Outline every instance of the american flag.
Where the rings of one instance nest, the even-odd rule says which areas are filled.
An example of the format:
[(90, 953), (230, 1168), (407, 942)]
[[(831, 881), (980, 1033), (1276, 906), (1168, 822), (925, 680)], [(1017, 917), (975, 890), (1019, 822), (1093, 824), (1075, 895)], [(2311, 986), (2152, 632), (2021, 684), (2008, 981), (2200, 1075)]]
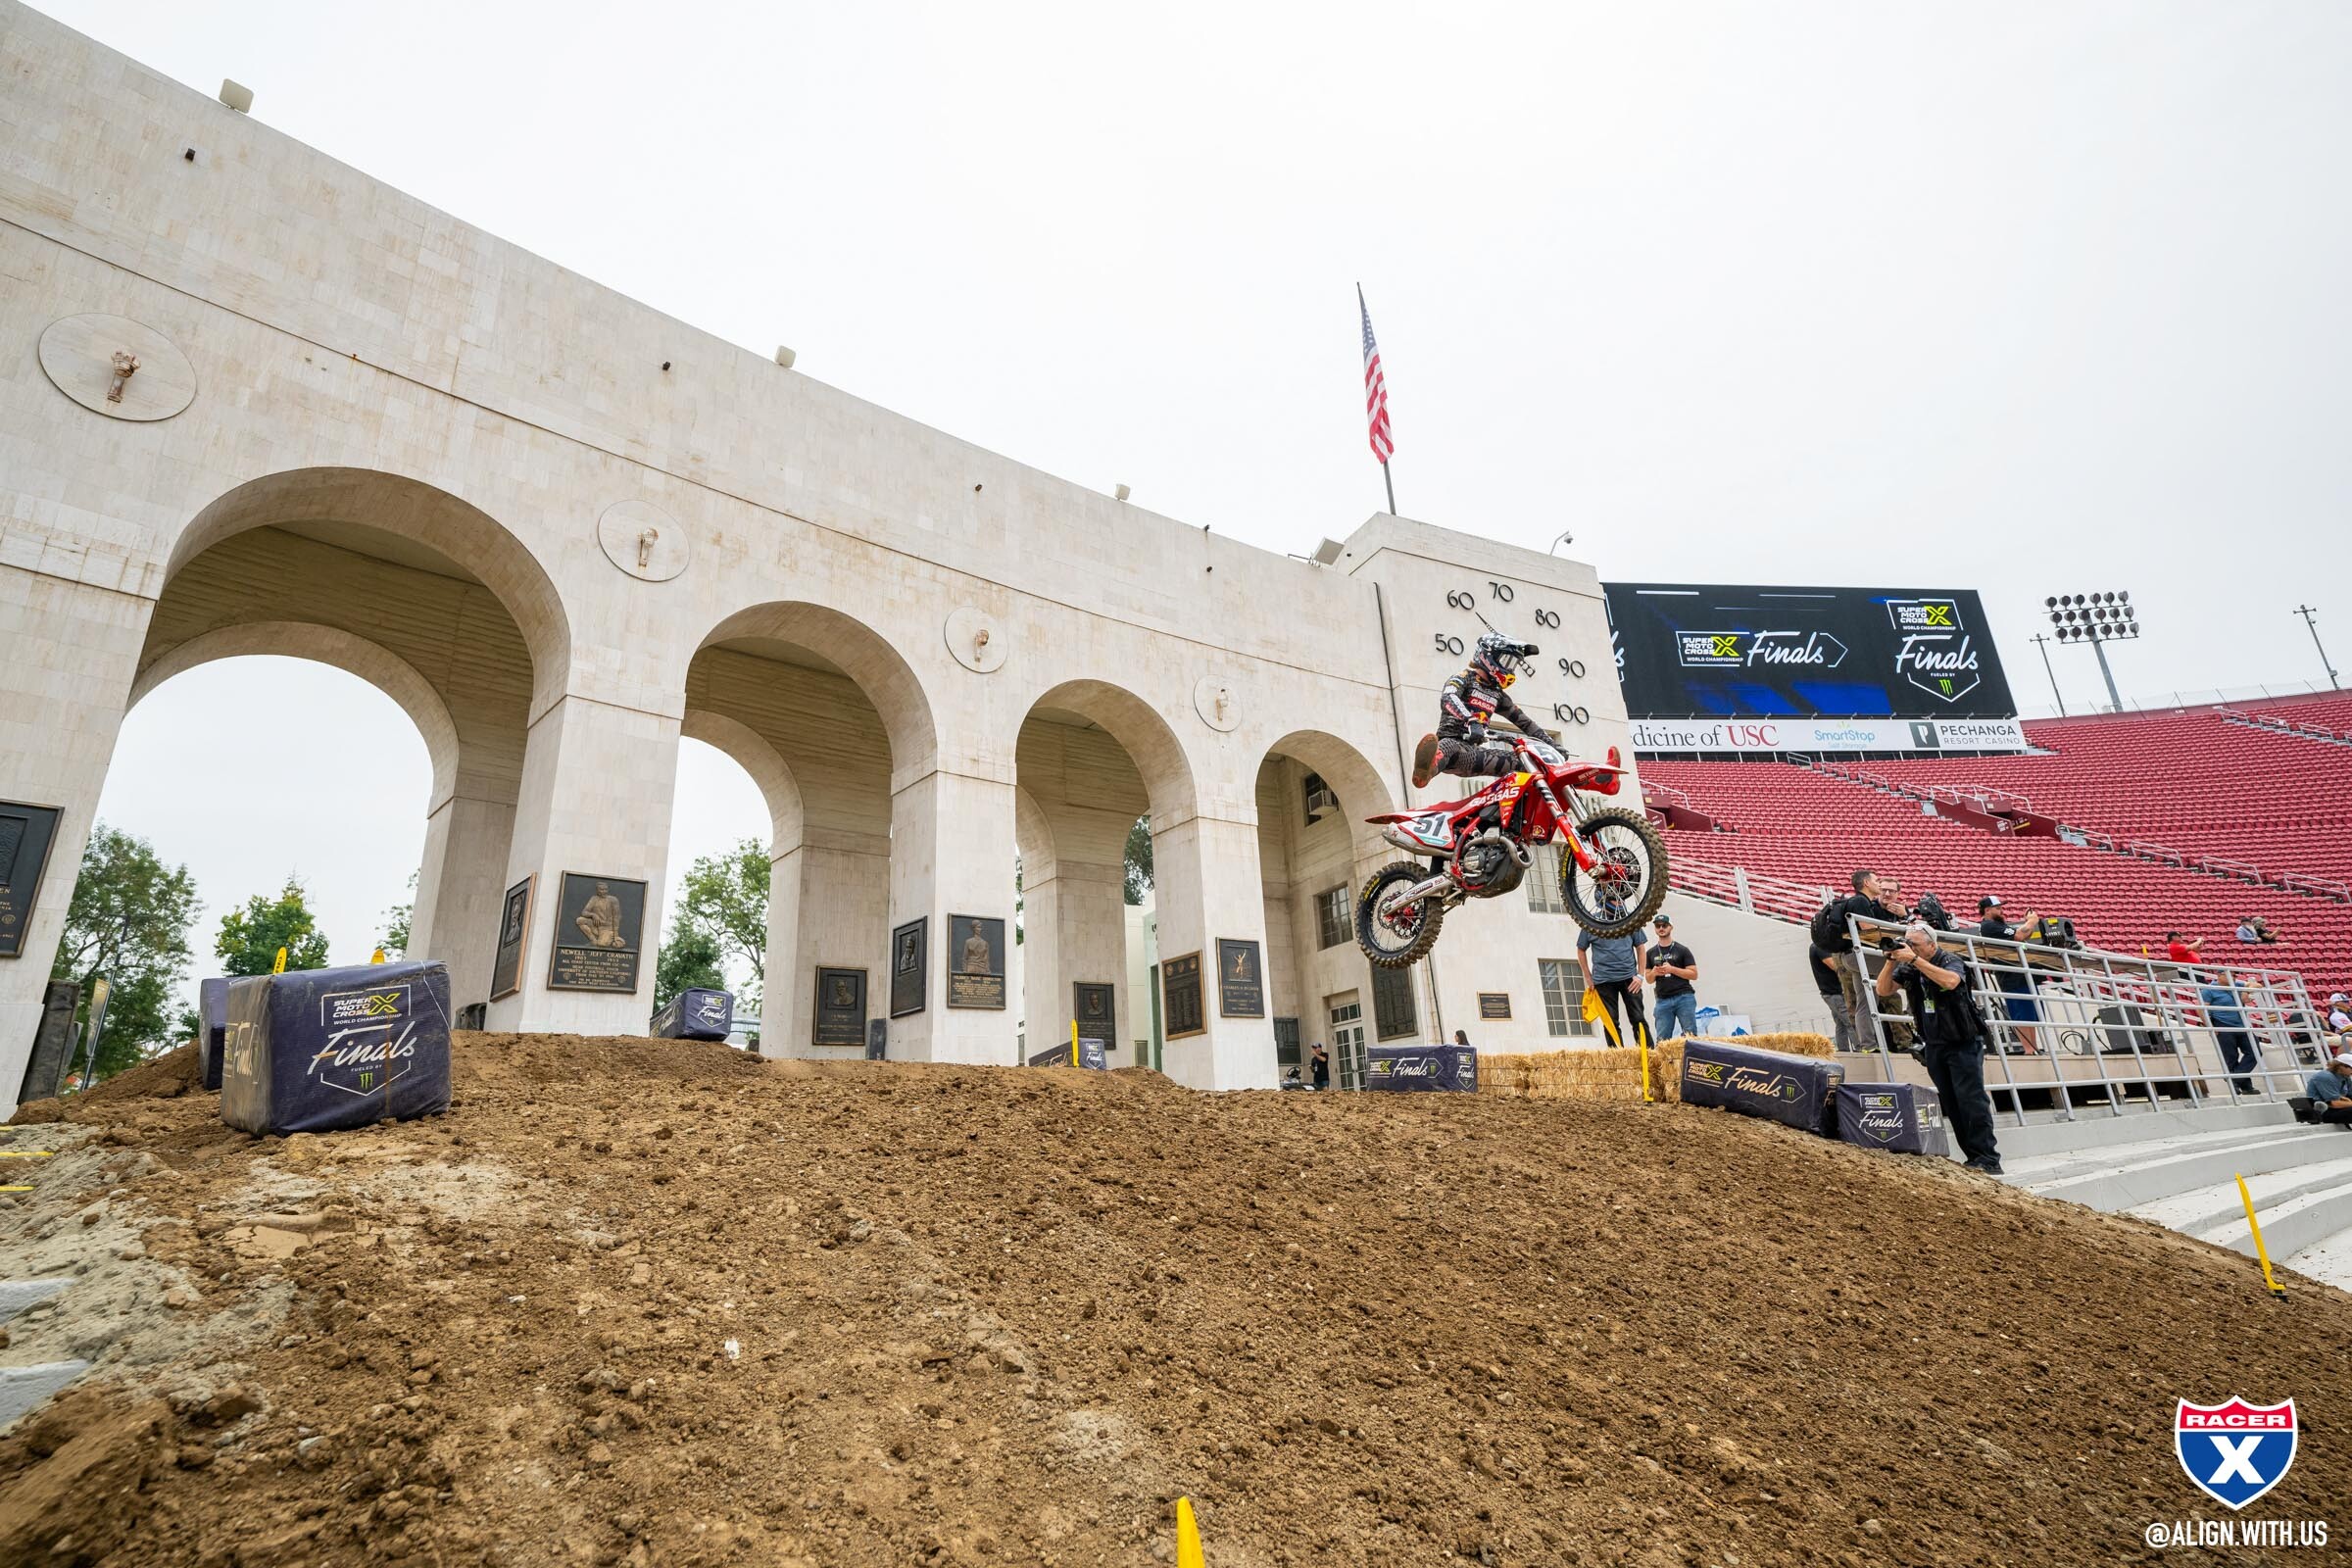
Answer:
[(1362, 316), (1365, 389), (1370, 447), (1377, 460), (1385, 466), (1393, 455), (1394, 445), (1383, 373), (1372, 327), (1359, 284), (1359, 311)]

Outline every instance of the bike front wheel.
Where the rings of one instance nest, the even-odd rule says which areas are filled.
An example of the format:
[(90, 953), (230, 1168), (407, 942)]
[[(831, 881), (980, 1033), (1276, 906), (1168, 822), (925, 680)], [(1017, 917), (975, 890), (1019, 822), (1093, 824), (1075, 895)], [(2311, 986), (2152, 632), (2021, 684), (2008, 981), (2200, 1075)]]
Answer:
[(1599, 938), (1626, 937), (1640, 928), (1662, 905), (1666, 895), (1668, 857), (1662, 836), (1644, 814), (1613, 807), (1593, 812), (1571, 830), (1584, 842), (1595, 860), (1591, 871), (1580, 865), (1571, 852), (1560, 855), (1560, 898), (1568, 913), (1582, 928)]
[(1426, 879), (1429, 873), (1421, 862), (1403, 859), (1384, 867), (1366, 884), (1356, 906), (1356, 933), (1359, 946), (1373, 965), (1392, 968), (1407, 966), (1425, 956), (1437, 939), (1445, 911), (1442, 894), (1430, 894), (1409, 902), (1399, 897), (1411, 884)]

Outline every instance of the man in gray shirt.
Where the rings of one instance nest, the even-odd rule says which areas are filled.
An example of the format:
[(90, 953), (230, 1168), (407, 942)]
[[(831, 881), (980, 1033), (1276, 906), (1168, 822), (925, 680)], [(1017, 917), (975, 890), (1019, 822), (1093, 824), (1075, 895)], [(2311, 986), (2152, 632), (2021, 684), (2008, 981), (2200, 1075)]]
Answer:
[(1621, 1018), (1617, 1044), (1632, 1045), (1644, 1035), (1642, 1001), (1642, 949), (1647, 941), (1639, 928), (1626, 937), (1596, 938), (1589, 932), (1579, 932), (1578, 956), (1588, 990), (1594, 992), (1609, 1014)]

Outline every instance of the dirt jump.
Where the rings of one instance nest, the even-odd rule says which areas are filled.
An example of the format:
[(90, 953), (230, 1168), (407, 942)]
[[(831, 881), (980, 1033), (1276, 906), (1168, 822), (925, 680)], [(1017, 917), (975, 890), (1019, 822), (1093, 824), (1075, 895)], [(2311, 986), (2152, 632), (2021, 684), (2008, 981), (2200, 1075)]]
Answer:
[[(8, 1364), (85, 1356), (94, 1369), (0, 1441), (0, 1564), (1141, 1565), (1174, 1560), (1174, 1498), (1193, 1499), (1210, 1564), (2076, 1565), (2157, 1560), (2141, 1533), (2154, 1520), (2225, 1516), (2184, 1478), (2172, 1450), (2175, 1402), (2298, 1398), (2303, 1449), (2257, 1513), (2352, 1523), (2352, 1298), (2293, 1276), (2275, 1304), (2250, 1261), (2148, 1226), (2029, 1197), (1937, 1162), (1868, 1152), (1711, 1110), (1443, 1095), (1191, 1094), (1150, 1073), (762, 1062), (714, 1045), (459, 1034), (448, 1115), (323, 1136), (255, 1139), (224, 1127), (182, 1052), (72, 1103), (29, 1106), (0, 1146), (57, 1152), (0, 1210), (4, 1272), (75, 1276), (66, 1295), (12, 1321)], [(2328, 1554), (2282, 1547), (2209, 1559), (2309, 1563)]]

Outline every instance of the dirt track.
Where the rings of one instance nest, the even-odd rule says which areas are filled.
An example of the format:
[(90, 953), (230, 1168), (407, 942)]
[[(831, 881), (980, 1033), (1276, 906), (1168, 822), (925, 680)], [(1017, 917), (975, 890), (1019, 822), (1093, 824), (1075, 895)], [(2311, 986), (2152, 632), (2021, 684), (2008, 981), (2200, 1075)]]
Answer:
[[(712, 1046), (461, 1035), (456, 1108), (445, 1119), (314, 1139), (253, 1141), (222, 1127), (175, 1058), (74, 1107), (100, 1140), (47, 1180), (88, 1179), (99, 1221), (144, 1226), (142, 1268), (197, 1291), (175, 1321), (290, 1298), (281, 1319), (220, 1366), (69, 1396), (0, 1443), (0, 1560), (125, 1563), (1146, 1564), (1168, 1557), (1168, 1498), (1195, 1498), (1213, 1564), (1938, 1564), (2138, 1562), (2148, 1521), (2224, 1515), (2181, 1477), (2170, 1447), (2174, 1398), (2297, 1398), (2305, 1435), (2293, 1473), (2249, 1514), (2352, 1522), (2352, 1298), (2298, 1280), (2289, 1305), (2265, 1303), (2250, 1264), (2179, 1237), (1708, 1111), (1428, 1096), (1191, 1095), (1150, 1075), (757, 1062)], [(30, 1238), (0, 1208), (0, 1260)]]

